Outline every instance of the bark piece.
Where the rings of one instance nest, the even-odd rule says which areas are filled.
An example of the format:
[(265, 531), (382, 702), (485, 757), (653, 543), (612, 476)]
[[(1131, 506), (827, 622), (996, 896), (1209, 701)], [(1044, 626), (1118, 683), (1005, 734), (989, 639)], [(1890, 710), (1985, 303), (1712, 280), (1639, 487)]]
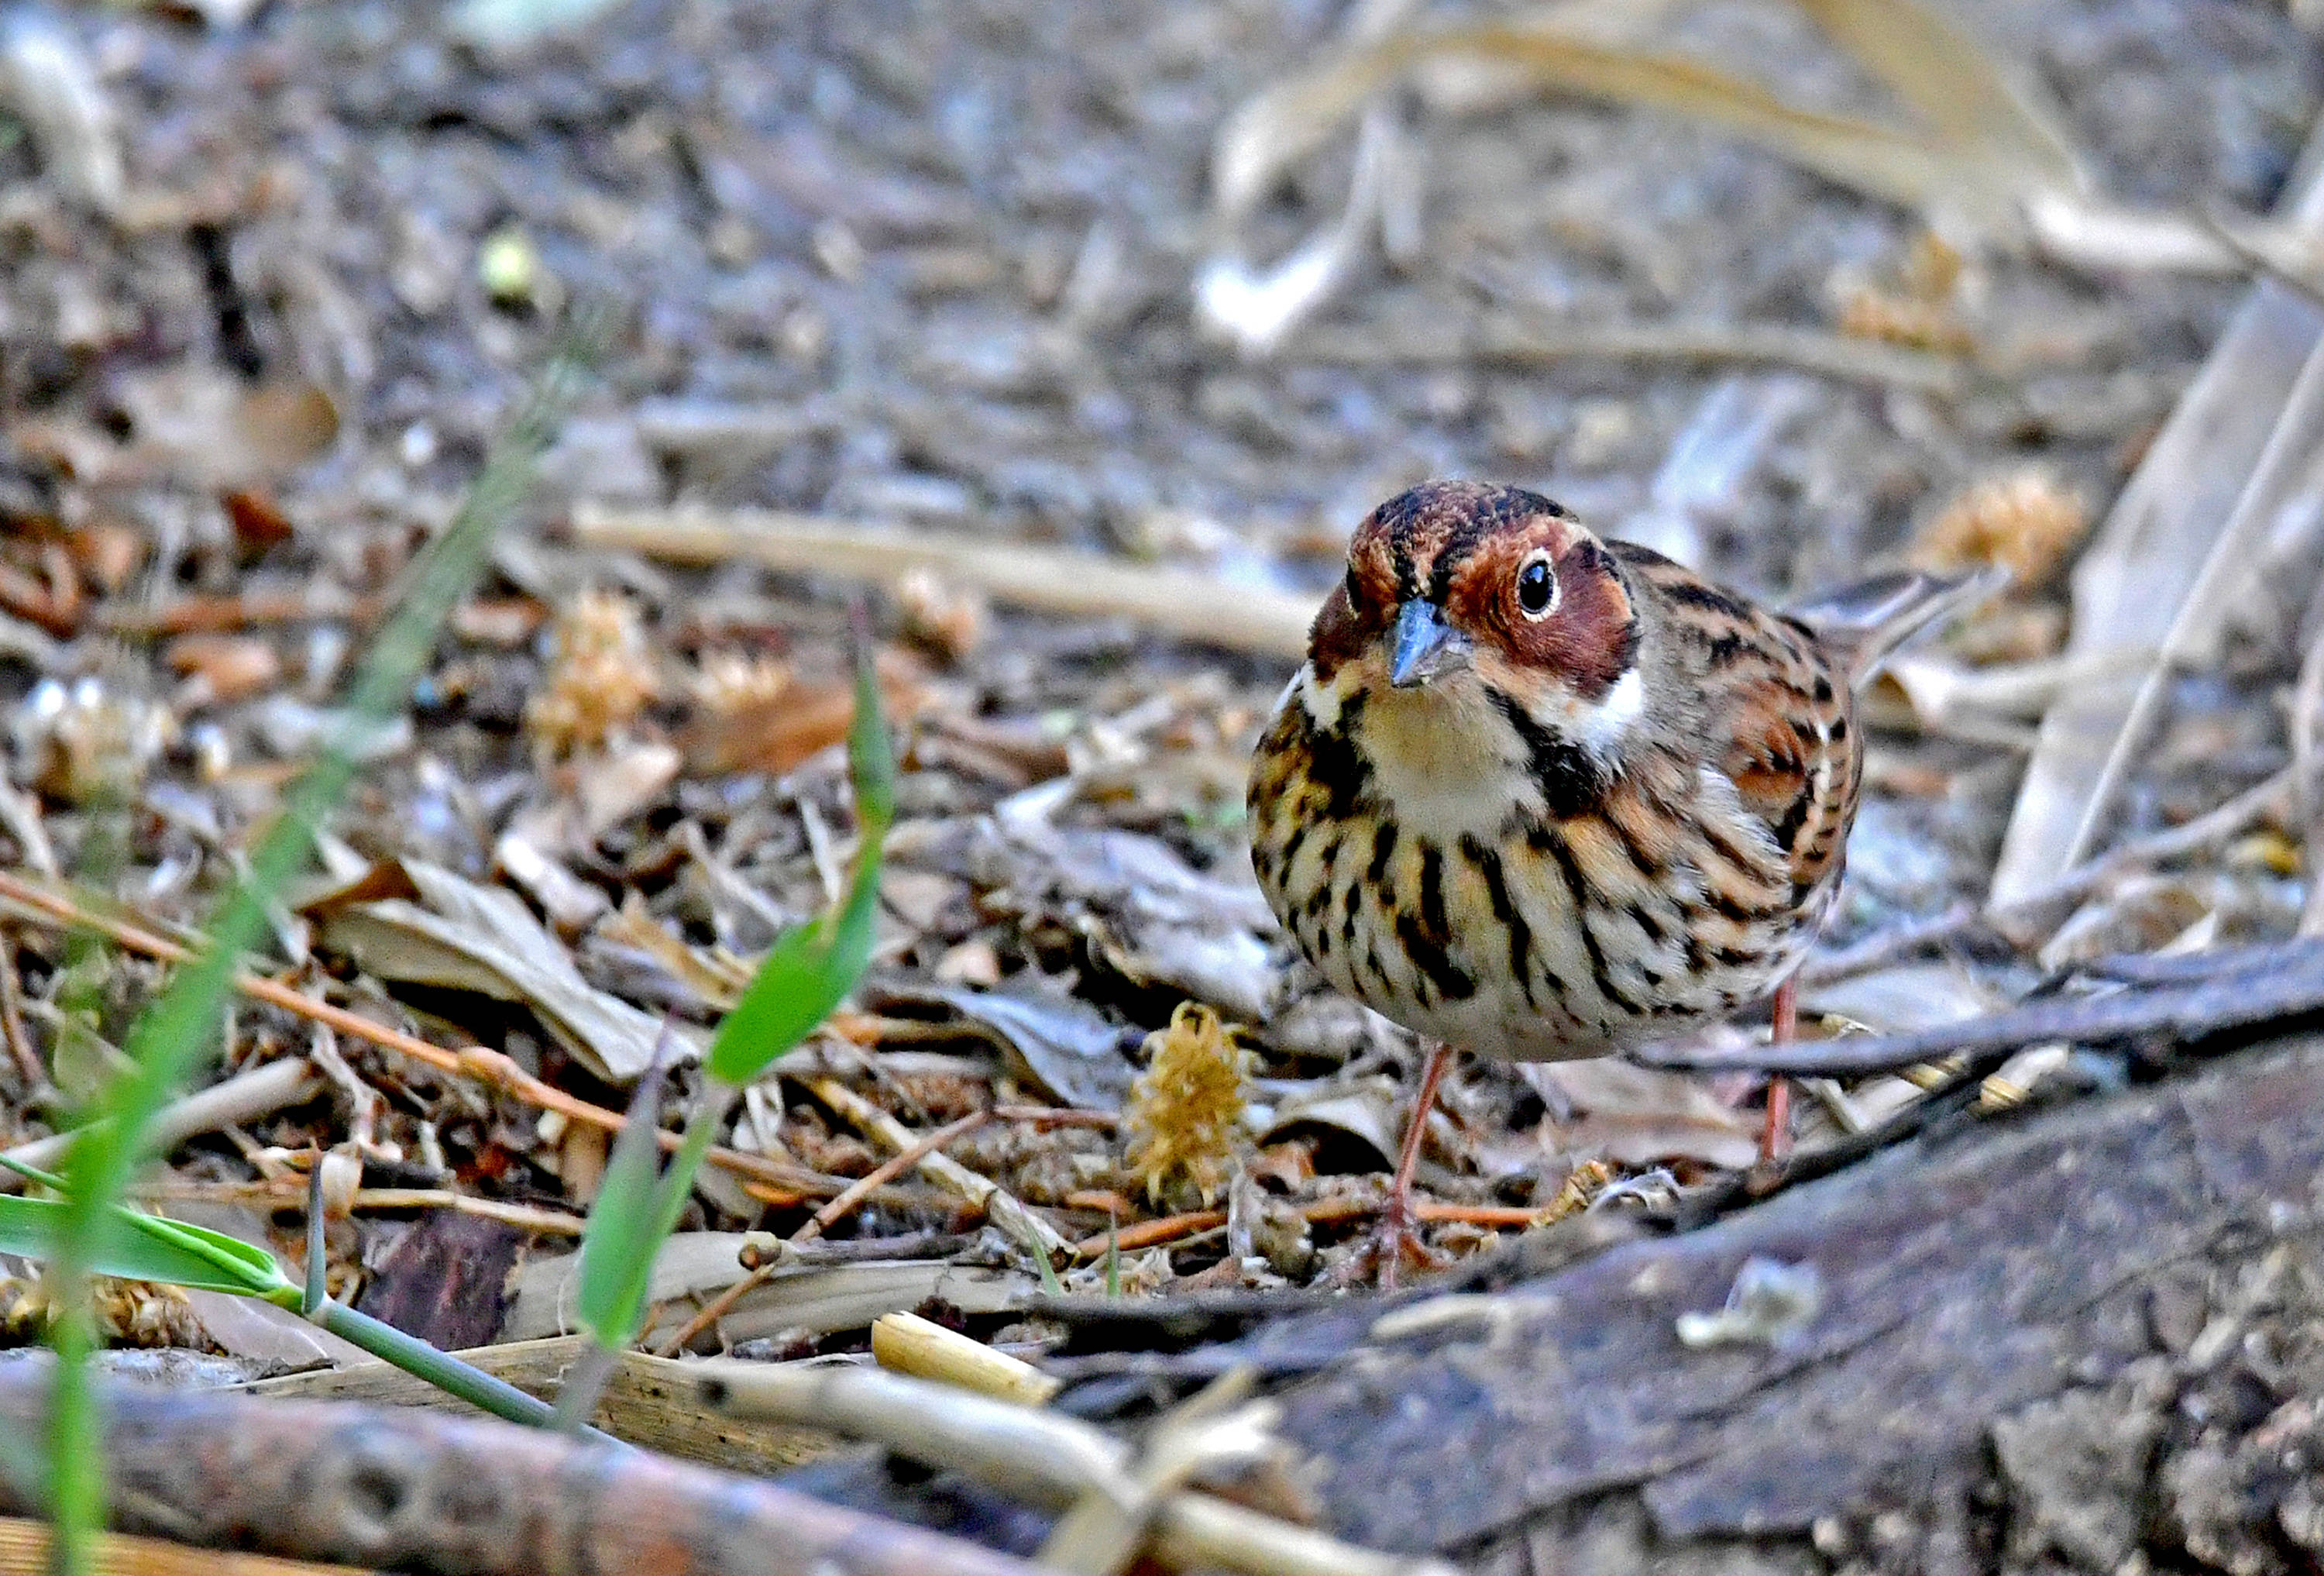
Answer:
[[(2058, 1112), (1937, 1149), (1902, 1148), (1693, 1233), (1617, 1246), (1571, 1268), (1508, 1292), (1404, 1304), (1376, 1319), (1366, 1351), (1284, 1393), (1284, 1434), (1329, 1465), (1322, 1485), (1329, 1525), (1356, 1541), (1401, 1550), (1479, 1548), (1613, 1489), (1637, 1489), (1660, 1541), (1808, 1535), (1821, 1518), (1860, 1516), (1884, 1506), (1937, 1506), (1985, 1479), (1988, 1433), (2014, 1415), (2023, 1442), (2030, 1406), (2077, 1387), (2103, 1386), (2155, 1347), (2148, 1291), (2233, 1232), (2264, 1239), (2311, 1221), (2313, 1180), (2324, 1162), (2324, 1042), (2305, 1039), (2286, 1049), (2240, 1056), (2205, 1075)], [(1678, 1314), (1721, 1307), (1742, 1264), (1755, 1255), (1815, 1267), (1821, 1302), (1804, 1329), (1784, 1342), (1686, 1349), (1675, 1336)], [(1297, 1325), (1253, 1339), (1250, 1350), (1300, 1350)], [(1335, 1310), (1310, 1323), (1346, 1343), (1348, 1313)], [(2089, 1552), (2119, 1537), (2097, 1528)]]

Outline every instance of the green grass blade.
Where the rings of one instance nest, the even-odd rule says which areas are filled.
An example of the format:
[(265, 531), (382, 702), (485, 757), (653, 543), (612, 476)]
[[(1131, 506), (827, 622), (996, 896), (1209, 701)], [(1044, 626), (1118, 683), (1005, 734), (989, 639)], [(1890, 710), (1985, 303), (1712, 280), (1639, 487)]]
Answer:
[[(328, 1298), (309, 1318), (323, 1328), (377, 1357), (493, 1415), (525, 1425), (546, 1428), (554, 1423), (554, 1410), (549, 1404), (436, 1349), (428, 1342)], [(583, 1432), (612, 1443), (612, 1437), (591, 1428)]]
[(159, 999), (138, 1019), (124, 1046), (134, 1067), (108, 1088), (65, 1162), (65, 1204), (50, 1263), (60, 1305), (67, 1310), (54, 1333), (60, 1364), (51, 1394), (50, 1447), (56, 1570), (75, 1576), (90, 1571), (94, 1534), (104, 1519), (101, 1435), (86, 1366), (94, 1338), (79, 1313), (86, 1276), (124, 1229), (113, 1211), (148, 1149), (152, 1119), (210, 1051), (238, 957), (266, 935), (268, 906), (308, 861), (316, 834), (352, 779), (362, 735), (401, 711), (450, 611), (484, 567), (493, 539), (529, 489), (536, 461), (554, 436), (576, 392), (595, 323), (553, 359), (521, 416), (497, 445), (455, 519), (415, 559), (394, 614), (378, 636), (346, 701), (347, 724), (286, 795), (279, 819), (249, 858), (247, 873), (208, 928), (212, 944), (198, 958), (177, 971)]
[(583, 1238), (576, 1308), (576, 1323), (602, 1346), (621, 1347), (633, 1338), (642, 1310), (651, 1265), (659, 1246), (660, 1157), (658, 1134), (667, 1069), (659, 1050), (639, 1082), (627, 1111), (627, 1122), (614, 1141)]
[[(297, 1301), (297, 1288), (284, 1276), (271, 1254), (235, 1239), (205, 1229), (120, 1210), (121, 1223), (130, 1229), (115, 1232), (86, 1266), (93, 1273), (258, 1297), (291, 1306)], [(63, 1202), (0, 1194), (0, 1251), (38, 1259), (49, 1259), (68, 1208)]]
[(869, 961), (876, 932), (881, 843), (895, 814), (894, 760), (867, 641), (859, 638), (856, 659), (856, 707), (849, 744), (859, 825), (859, 843), (848, 890), (840, 907), (780, 936), (736, 1005), (721, 1023), (705, 1062), (713, 1076), (737, 1087), (746, 1085), (774, 1060), (803, 1041), (851, 991)]
[(1020, 1240), (1033, 1259), (1043, 1292), (1049, 1295), (1062, 1297), (1067, 1294), (1047, 1251), (1038, 1240), (1028, 1232)]

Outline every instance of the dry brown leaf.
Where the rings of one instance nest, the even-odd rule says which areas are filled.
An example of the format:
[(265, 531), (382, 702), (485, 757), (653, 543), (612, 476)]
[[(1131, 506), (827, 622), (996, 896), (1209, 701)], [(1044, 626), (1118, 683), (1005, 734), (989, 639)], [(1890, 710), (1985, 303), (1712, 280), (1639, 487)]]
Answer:
[(195, 633), (178, 637), (167, 647), (166, 659), (172, 669), (199, 687), (198, 698), (204, 704), (229, 703), (265, 691), (280, 681), (282, 672), (281, 658), (272, 642), (254, 636)]
[[(351, 956), (366, 971), (384, 980), (469, 991), (527, 1006), (574, 1057), (607, 1083), (625, 1083), (641, 1074), (653, 1059), (666, 1027), (662, 1020), (586, 983), (562, 946), (544, 930), (520, 899), (503, 889), (483, 887), (439, 867), (407, 859), (397, 868), (427, 906), (401, 897), (322, 907), (318, 946)], [(672, 1051), (687, 1057), (699, 1053), (699, 1036), (688, 1027), (670, 1027)]]
[(2035, 75), (1980, 46), (1949, 20), (1913, 0), (1794, 0), (1824, 32), (1887, 85), (1948, 143), (1968, 159), (2017, 167), (2016, 183), (2024, 189), (2083, 193), (2090, 189), (2087, 160), (2077, 149), (2060, 112)]
[(730, 1009), (749, 982), (752, 972), (748, 965), (719, 950), (698, 949), (670, 935), (647, 910), (642, 898), (633, 890), (625, 895), (622, 908), (598, 925), (596, 935), (645, 953), (707, 1006), (721, 1011)]
[[(726, 711), (710, 712), (693, 720), (679, 737), (689, 774), (709, 776), (755, 770), (775, 776), (791, 770), (818, 752), (844, 742), (853, 719), (853, 686), (835, 678), (823, 683), (791, 683), (770, 698), (749, 701)], [(876, 659), (886, 714), (892, 723), (908, 722), (926, 703), (918, 664), (899, 650), (882, 649)]]
[(1543, 1141), (1569, 1164), (1599, 1157), (1628, 1166), (1647, 1166), (1683, 1158), (1725, 1167), (1746, 1167), (1757, 1158), (1758, 1124), (1723, 1104), (1701, 1078), (1642, 1067), (1611, 1058), (1591, 1059), (1524, 1065), (1519, 1071), (1549, 1102), (1553, 1115), (1543, 1123)]
[(1237, 111), (1218, 135), (1212, 175), (1220, 207), (1230, 217), (1246, 212), (1268, 192), (1283, 171), (1324, 144), (1365, 101), (1416, 68), (1449, 60), (1478, 60), (1562, 92), (1688, 114), (1750, 140), (1840, 184), (1895, 203), (1976, 217), (1980, 229), (2006, 227), (2015, 219), (2007, 198), (2026, 171), (1994, 169), (1913, 133), (1794, 108), (1766, 89), (1692, 61), (1601, 46), (1542, 31), (1496, 23), (1399, 33), (1280, 81)]

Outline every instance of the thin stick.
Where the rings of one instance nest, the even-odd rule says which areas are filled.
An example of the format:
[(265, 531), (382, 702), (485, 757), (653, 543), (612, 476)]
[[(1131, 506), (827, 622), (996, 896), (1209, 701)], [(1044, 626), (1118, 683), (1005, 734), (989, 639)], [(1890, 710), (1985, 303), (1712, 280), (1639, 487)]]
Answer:
[[(323, 1081), (302, 1057), (290, 1057), (249, 1069), (167, 1105), (152, 1123), (152, 1142), (162, 1149), (230, 1124), (248, 1121), (307, 1100), (321, 1089)], [(38, 1168), (55, 1170), (78, 1135), (69, 1132), (21, 1145), (5, 1151), (10, 1158)], [(21, 1188), (23, 1181), (13, 1173), (0, 1172), (0, 1193), (12, 1193)]]
[[(474, 1046), (450, 1050), (374, 1022), (327, 1002), (318, 1001), (277, 981), (239, 971), (233, 979), (235, 989), (244, 994), (451, 1074), (473, 1077), (494, 1086), (520, 1101), (609, 1132), (619, 1132), (627, 1121), (622, 1114), (587, 1103), (530, 1075), (503, 1054)], [(190, 948), (134, 924), (85, 909), (69, 899), (0, 871), (0, 897), (20, 906), (28, 917), (94, 931), (128, 950), (173, 963), (189, 963), (195, 955)], [(828, 1197), (844, 1190), (848, 1182), (770, 1158), (722, 1147), (712, 1147), (707, 1160), (742, 1176), (759, 1179), (802, 1196)], [(681, 1135), (665, 1131), (657, 1135), (661, 1147), (674, 1152), (683, 1145)]]
[(975, 1111), (929, 1133), (881, 1164), (824, 1206), (788, 1240), (795, 1244), (813, 1240), (858, 1206), (879, 1187), (894, 1180), (924, 1158), (991, 1120), (992, 1111)]
[(1126, 1253), (1167, 1243), (1226, 1225), (1229, 1217), (1225, 1210), (1204, 1210), (1171, 1215), (1122, 1228), (1111, 1239), (1104, 1233), (1083, 1240), (1074, 1248), (1078, 1258), (1092, 1258), (1105, 1252), (1110, 1240), (1116, 1241), (1118, 1251)]
[[(933, 1150), (918, 1158), (918, 1167), (940, 1186), (982, 1209), (993, 1222), (1016, 1240), (1033, 1239), (1041, 1251), (1052, 1256), (1070, 1250), (1070, 1246), (1047, 1221), (1038, 1215), (994, 1182)], [(912, 1147), (915, 1138), (898, 1120), (835, 1078), (819, 1074), (803, 1080), (816, 1098), (860, 1130), (899, 1152)]]
[(674, 1332), (650, 1350), (652, 1357), (672, 1359), (687, 1345), (732, 1311), (746, 1295), (767, 1283), (782, 1263), (779, 1258), (763, 1263), (727, 1286)]
[[(1571, 1211), (1561, 1205), (1530, 1206), (1472, 1205), (1416, 1199), (1410, 1207), (1414, 1220), (1428, 1223), (1460, 1223), (1496, 1229), (1530, 1227)], [(1118, 1234), (1118, 1251), (1128, 1252), (1178, 1241), (1226, 1225), (1228, 1213), (1222, 1210), (1204, 1210), (1167, 1216), (1121, 1228)], [(1379, 1200), (1327, 1199), (1300, 1207), (1299, 1215), (1311, 1225), (1336, 1225), (1377, 1215), (1384, 1206)], [(1098, 1234), (1074, 1245), (1078, 1258), (1090, 1258), (1104, 1252), (1110, 1238)]]
[(2234, 798), (2183, 824), (2119, 846), (2070, 870), (2005, 907), (1987, 908), (1985, 917), (2004, 927), (2013, 919), (2029, 918), (2050, 906), (2084, 898), (2129, 868), (2162, 862), (2207, 851), (2237, 834), (2264, 815), (2282, 812), (2294, 786), (2294, 768), (2286, 767)]
[(682, 563), (747, 562), (782, 571), (892, 582), (918, 569), (936, 573), (954, 587), (972, 587), (1019, 605), (1074, 615), (1122, 617), (1186, 639), (1296, 659), (1305, 653), (1314, 599), (1272, 589), (1231, 584), (1198, 572), (1115, 561), (1098, 555), (806, 515), (760, 511), (615, 510), (583, 503), (573, 513), (575, 537), (586, 546), (629, 549)]
[(1369, 328), (1312, 330), (1291, 343), (1286, 360), (1347, 365), (1482, 364), (1523, 367), (1567, 359), (1784, 365), (1826, 376), (1945, 395), (1957, 394), (1968, 381), (1968, 369), (1960, 361), (1923, 351), (1785, 325), (1692, 322), (1620, 322), (1570, 327), (1499, 319), (1428, 341), (1393, 337)]
[[(824, 1230), (871, 1197), (875, 1192), (950, 1142), (991, 1120), (992, 1111), (977, 1111), (924, 1136), (853, 1184), (822, 1209), (788, 1240), (794, 1246), (816, 1240)], [(785, 1260), (779, 1258), (761, 1264), (723, 1291), (671, 1335), (653, 1348), (652, 1356), (671, 1358), (726, 1314), (749, 1293), (766, 1283)]]
[(2283, 769), (2231, 799), (2184, 823), (2118, 845), (2065, 871), (2006, 905), (1975, 908), (1960, 904), (1934, 917), (1915, 922), (1806, 965), (1800, 976), (1807, 986), (1829, 984), (1870, 972), (1913, 952), (1942, 945), (1985, 924), (2007, 934), (2033, 924), (2050, 908), (2085, 898), (2127, 871), (2203, 853), (2222, 844), (2267, 816), (2283, 813), (2297, 786), (2297, 763)]
[(26, 1030), (23, 1017), (21, 986), (17, 971), (17, 951), (13, 937), (0, 936), (0, 1030), (22, 1076), (27, 1105), (50, 1086), (46, 1070)]
[(1831, 984), (1878, 970), (1897, 960), (1952, 938), (1978, 919), (1979, 912), (1974, 905), (1961, 901), (1934, 917), (1908, 922), (1877, 933), (1849, 947), (1810, 958), (1797, 976), (1805, 987)]

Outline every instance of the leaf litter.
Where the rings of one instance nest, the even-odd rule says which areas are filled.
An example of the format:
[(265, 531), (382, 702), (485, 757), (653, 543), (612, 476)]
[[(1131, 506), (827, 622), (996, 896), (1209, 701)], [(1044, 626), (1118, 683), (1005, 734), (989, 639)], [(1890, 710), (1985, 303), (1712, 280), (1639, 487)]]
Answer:
[[(1813, 1032), (1920, 1032), (2006, 1004), (2061, 970), (2120, 951), (2195, 951), (2291, 933), (2314, 888), (2280, 701), (2315, 637), (2313, 477), (2282, 474), (2246, 511), (2296, 606), (2172, 655), (2169, 704), (2104, 839), (2105, 867), (2010, 856), (2011, 881), (1987, 903), (2020, 757), (2059, 700), (2120, 686), (2113, 645), (2153, 650), (2145, 587), (2185, 588), (2201, 512), (2164, 508), (2172, 482), (2232, 507), (2302, 370), (2236, 315), (2303, 322), (2298, 299), (2200, 276), (2097, 290), (2059, 263), (2153, 145), (2157, 228), (2225, 198), (2257, 212), (2290, 166), (2314, 95), (2268, 74), (2289, 32), (2250, 43), (2173, 34), (2160, 54), (2267, 107), (2129, 127), (2094, 114), (2146, 68), (2092, 47), (2071, 6), (2015, 23), (2047, 40), (2049, 89), (1917, 6), (1663, 7), (1689, 33), (1680, 54), (1563, 7), (1540, 26), (1410, 18), (1328, 43), (1193, 12), (1149, 33), (1099, 16), (1072, 23), (1069, 73), (1131, 130), (1045, 107), (1038, 83), (986, 44), (847, 22), (815, 45), (604, 17), (614, 50), (515, 64), (448, 49), (426, 17), (385, 23), (417, 55), (300, 11), (268, 41), (127, 13), (115, 24), (141, 65), (18, 106), (0, 594), (9, 690), (12, 1038), (0, 1144), (37, 1143), (60, 1123), (36, 1080), (98, 1055), (154, 988), (151, 965), (72, 940), (93, 925), (179, 942), (332, 721), (331, 698), (548, 341), (558, 291), (608, 290), (633, 309), (634, 360), (612, 370), (552, 466), (558, 493), (498, 554), (334, 826), (352, 873), (278, 920), (229, 1029), (233, 1080), (284, 1063), (329, 1069), (300, 1000), (346, 1015), (331, 1033), (346, 1076), (286, 1078), (177, 1133), (157, 1189), (236, 1188), (243, 1230), (285, 1245), (309, 1147), (357, 1162), (334, 1263), (375, 1276), (393, 1240), (450, 1200), (505, 1210), (524, 1236), (502, 1340), (569, 1328), (569, 1222), (605, 1164), (604, 1136), (669, 1016), (702, 1045), (784, 927), (838, 891), (857, 826), (839, 593), (879, 586), (877, 657), (903, 767), (862, 986), (808, 1047), (752, 1085), (662, 1263), (647, 1341), (681, 1333), (745, 1274), (741, 1256), (779, 1241), (766, 1276), (692, 1334), (694, 1350), (858, 1350), (878, 1313), (919, 1306), (1038, 1346), (1056, 1327), (1025, 1313), (1038, 1252), (1074, 1295), (1321, 1285), (1355, 1251), (1407, 1116), (1416, 1048), (1290, 960), (1247, 871), (1238, 826), (1248, 753), (1348, 527), (1381, 495), (1437, 470), (1508, 475), (1774, 594), (1904, 556), (2017, 574), (2010, 600), (1905, 659), (1880, 696), (1868, 815), (1827, 955), (1964, 914), (1810, 998)], [(1629, 1210), (1748, 1167), (1762, 1084), (1629, 1065), (1462, 1066), (1425, 1143), (1424, 1219), (1443, 1245), (1469, 1250), (1586, 1205)], [(198, 94), (276, 71), (392, 158), (355, 173), (260, 161), (298, 106), (264, 92)], [(1812, 1155), (1925, 1099), (1926, 1083), (1885, 1071), (1803, 1103)], [(1296, 262), (1275, 299), (1199, 294), (1218, 223)], [(738, 85), (680, 128), (612, 80), (632, 72), (650, 103), (710, 61)], [(2173, 406), (2233, 417), (2244, 461), (2206, 470)], [(940, 79), (987, 83), (1025, 123), (1009, 174), (991, 116)], [(1836, 95), (1791, 43), (1816, 39), (1867, 79)], [(88, 54), (86, 18), (8, 47)], [(2219, 248), (2152, 246), (2144, 260), (2218, 269)], [(816, 116), (754, 109), (813, 78)], [(446, 128), (480, 123), (506, 144), (458, 152)]]

